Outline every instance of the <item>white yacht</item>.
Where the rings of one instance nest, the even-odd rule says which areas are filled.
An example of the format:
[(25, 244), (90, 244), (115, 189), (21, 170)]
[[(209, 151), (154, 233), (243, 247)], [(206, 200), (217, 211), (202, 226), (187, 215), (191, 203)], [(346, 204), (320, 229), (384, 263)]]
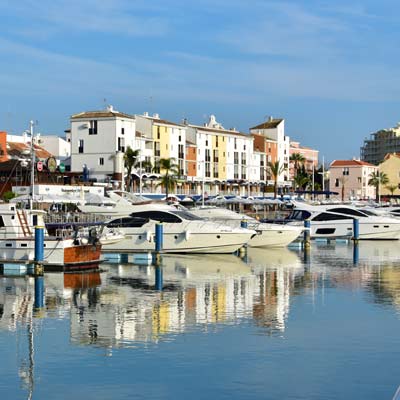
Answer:
[(126, 216), (135, 211), (138, 205), (149, 204), (151, 200), (123, 191), (107, 191), (107, 197), (101, 200), (100, 202), (96, 201), (87, 202), (77, 205), (81, 212), (97, 215), (95, 214), (99, 214), (108, 218), (115, 218), (121, 216)]
[(244, 214), (237, 213), (228, 209), (209, 206), (190, 209), (190, 212), (198, 216), (209, 220), (222, 222), (230, 226), (239, 227), (242, 221), (246, 221), (248, 228), (255, 230), (258, 233), (248, 242), (248, 246), (253, 247), (282, 247), (286, 246), (295, 240), (301, 233), (303, 228), (299, 226), (295, 226), (271, 223), (260, 223), (259, 221)]
[(352, 206), (342, 204), (332, 205), (310, 205), (306, 203), (294, 202), (294, 209), (288, 217), (289, 225), (302, 225), (305, 219), (309, 219), (311, 226), (311, 238), (316, 238), (320, 237), (327, 238), (351, 237), (353, 233), (353, 219), (359, 219), (359, 238), (373, 240), (396, 240), (400, 239), (400, 219), (394, 217), (383, 215), (379, 215), (371, 209), (363, 209)]
[[(0, 204), (0, 262), (30, 262), (34, 261), (35, 246), (34, 229), (34, 225), (44, 226), (43, 216), (46, 212), (38, 210), (31, 210), (17, 209), (16, 204)], [(49, 266), (70, 267), (98, 263), (100, 259), (101, 246), (96, 235), (86, 237), (80, 236), (78, 231), (73, 232), (59, 230), (59, 235), (55, 236), (49, 234), (45, 228), (44, 249), (44, 264)]]
[(228, 226), (220, 223), (207, 221), (184, 210), (178, 210), (174, 207), (157, 203), (150, 204), (131, 205), (135, 211), (125, 216), (112, 219), (107, 225), (105, 229), (117, 229), (125, 235), (124, 239), (115, 243), (104, 244), (103, 251), (110, 252), (143, 252), (155, 250), (155, 226), (157, 222), (163, 223), (163, 252), (168, 253), (231, 253), (237, 250), (249, 241), (256, 234), (254, 230)]

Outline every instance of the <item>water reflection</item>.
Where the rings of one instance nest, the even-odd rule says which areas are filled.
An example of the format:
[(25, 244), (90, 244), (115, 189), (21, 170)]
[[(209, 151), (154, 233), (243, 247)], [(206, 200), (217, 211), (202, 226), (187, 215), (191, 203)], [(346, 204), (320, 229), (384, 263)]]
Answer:
[[(134, 346), (139, 344), (169, 340), (179, 333), (194, 330), (208, 331), (210, 327), (222, 324), (255, 323), (265, 334), (284, 334), (291, 305), (298, 295), (313, 294), (318, 290), (338, 287), (350, 290), (366, 290), (373, 302), (400, 307), (400, 271), (398, 264), (400, 253), (396, 243), (380, 242), (372, 244), (360, 243), (358, 264), (353, 264), (353, 247), (348, 245), (313, 245), (309, 255), (309, 262), (304, 263), (303, 253), (286, 249), (272, 250), (251, 248), (244, 260), (234, 256), (163, 256), (162, 261), (162, 281), (157, 283), (156, 268), (148, 265), (116, 264), (104, 264), (101, 269), (91, 273), (45, 274), (44, 293), (45, 306), (40, 314), (41, 318), (69, 319), (71, 340), (74, 345), (94, 345), (108, 348)], [(18, 324), (28, 326), (34, 317), (34, 279), (30, 277), (3, 276), (0, 281), (0, 329), (14, 331), (18, 330)]]

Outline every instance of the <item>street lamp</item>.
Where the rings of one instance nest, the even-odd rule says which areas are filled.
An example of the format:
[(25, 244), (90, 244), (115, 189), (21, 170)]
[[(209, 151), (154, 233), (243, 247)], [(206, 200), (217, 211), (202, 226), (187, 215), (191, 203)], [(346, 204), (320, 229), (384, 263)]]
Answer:
[(139, 154), (139, 191), (140, 197), (142, 194), (142, 177), (143, 173), (142, 168), (142, 143), (144, 135), (142, 133), (140, 137)]

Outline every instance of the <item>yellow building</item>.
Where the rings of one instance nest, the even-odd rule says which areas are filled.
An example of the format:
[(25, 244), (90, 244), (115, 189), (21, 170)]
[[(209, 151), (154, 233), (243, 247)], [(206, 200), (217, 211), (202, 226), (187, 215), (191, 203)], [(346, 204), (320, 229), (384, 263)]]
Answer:
[(381, 191), (381, 195), (400, 195), (400, 191), (399, 187), (400, 183), (400, 153), (388, 153), (385, 157), (382, 163), (379, 164), (379, 172), (386, 174), (390, 182), (384, 186), (382, 184)]

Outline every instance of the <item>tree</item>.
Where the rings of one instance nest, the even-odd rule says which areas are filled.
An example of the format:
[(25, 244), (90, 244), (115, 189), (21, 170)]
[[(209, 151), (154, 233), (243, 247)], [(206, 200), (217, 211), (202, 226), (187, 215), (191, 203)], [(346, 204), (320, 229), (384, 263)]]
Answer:
[(305, 175), (300, 175), (299, 173), (294, 179), (295, 184), (297, 188), (301, 188), (299, 189), (305, 190), (310, 182), (311, 181), (309, 176)]
[(377, 171), (376, 172), (372, 172), (369, 176), (368, 185), (373, 186), (375, 187), (376, 191), (376, 198), (379, 202), (380, 198), (380, 187), (381, 185), (385, 185), (389, 183), (389, 180), (386, 173)]
[(159, 185), (164, 186), (166, 194), (166, 198), (168, 198), (169, 192), (173, 190), (175, 183), (176, 185), (177, 180), (175, 176), (179, 175), (179, 165), (176, 163), (174, 158), (162, 158), (156, 162), (155, 167), (156, 170), (160, 170), (160, 172), (164, 172), (161, 178), (161, 181)]
[(275, 200), (277, 196), (277, 192), (279, 175), (282, 174), (283, 170), (284, 170), (284, 166), (279, 164), (281, 163), (278, 161), (280, 160), (273, 162), (268, 162), (268, 167), (274, 180), (274, 196)]
[(395, 185), (388, 185), (384, 187), (390, 192), (391, 196), (395, 195), (394, 194), (394, 193), (398, 187)]
[(130, 193), (131, 189), (132, 181), (132, 176), (131, 176), (133, 167), (134, 168), (136, 168), (139, 162), (139, 156), (140, 150), (134, 150), (129, 146), (128, 146), (125, 152), (124, 157), (124, 165), (126, 169), (127, 173), (127, 184), (128, 190)]
[(293, 153), (290, 157), (290, 161), (294, 162), (294, 178), (296, 177), (298, 173), (298, 169), (299, 165), (303, 165), (305, 161), (305, 157), (300, 153)]
[(3, 195), (3, 200), (7, 203), (12, 199), (17, 196), (16, 195), (14, 192), (10, 191), (6, 191)]

